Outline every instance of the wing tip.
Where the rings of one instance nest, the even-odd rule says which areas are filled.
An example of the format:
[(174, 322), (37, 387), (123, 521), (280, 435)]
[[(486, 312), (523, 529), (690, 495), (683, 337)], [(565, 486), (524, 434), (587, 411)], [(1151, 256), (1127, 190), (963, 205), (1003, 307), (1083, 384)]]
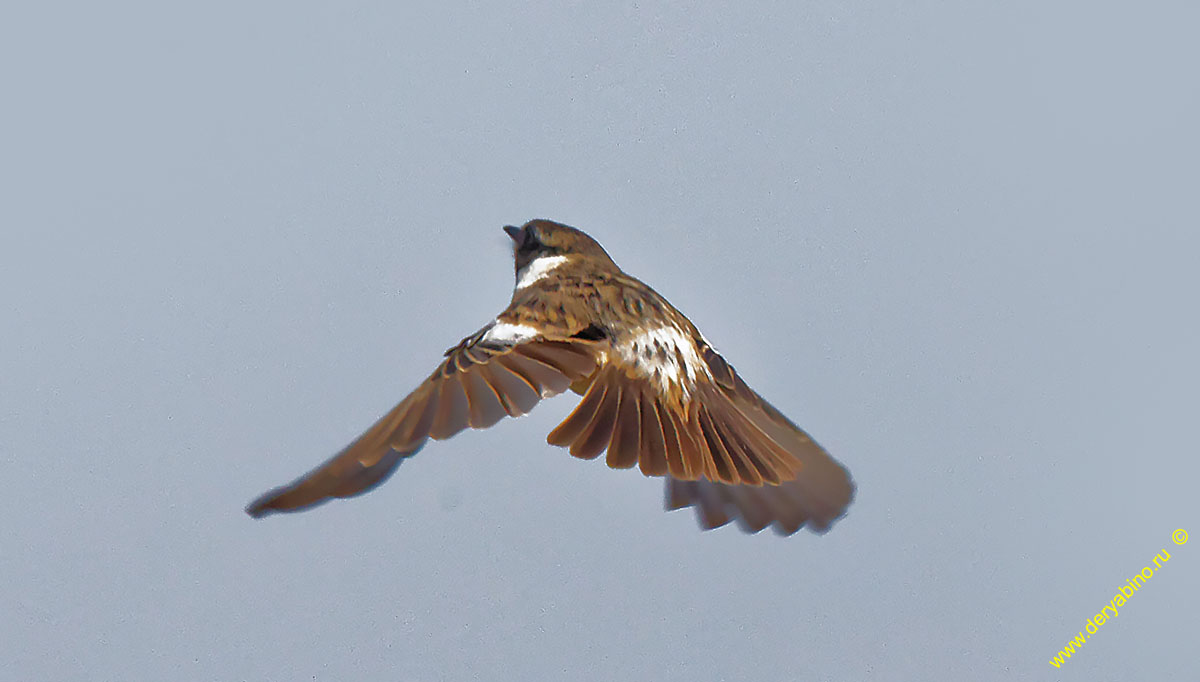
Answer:
[(804, 528), (817, 535), (823, 535), (829, 532), (838, 520), (844, 517), (854, 496), (854, 486), (850, 482), (850, 493), (845, 501), (834, 502), (795, 496), (796, 491), (768, 484), (760, 486), (734, 485), (712, 482), (704, 478), (693, 480), (683, 480), (667, 477), (665, 483), (664, 507), (668, 512), (694, 506), (696, 521), (703, 531), (711, 530), (736, 522), (742, 532), (755, 535), (769, 527), (778, 535), (785, 537), (792, 536)]
[(244, 512), (252, 518), (259, 519), (274, 513), (275, 510), (266, 503), (256, 500), (249, 504), (244, 508)]
[(262, 494), (246, 505), (244, 509), (245, 513), (256, 520), (280, 512), (287, 511), (287, 507), (279, 505), (279, 500), (287, 494), (294, 486), (288, 485), (273, 488)]
[(288, 503), (287, 496), (296, 490), (296, 485), (276, 487), (270, 490), (249, 503), (244, 509), (245, 513), (254, 519), (258, 519), (277, 514), (304, 511), (322, 504), (336, 498), (332, 496), (325, 497), (307, 502), (295, 503)]

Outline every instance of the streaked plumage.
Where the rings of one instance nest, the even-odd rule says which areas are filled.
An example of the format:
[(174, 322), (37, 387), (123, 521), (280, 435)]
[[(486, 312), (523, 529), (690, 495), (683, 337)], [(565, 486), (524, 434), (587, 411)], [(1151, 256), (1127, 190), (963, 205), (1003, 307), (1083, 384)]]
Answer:
[(246, 509), (253, 516), (303, 509), (335, 497), (348, 497), (367, 491), (385, 479), (403, 459), (416, 453), (428, 439), (443, 440), (466, 428), (487, 428), (503, 417), (525, 415), (541, 399), (572, 389), (583, 396), (577, 406), (546, 438), (550, 444), (566, 447), (577, 458), (592, 459), (607, 451), (606, 462), (612, 468), (638, 467), (647, 476), (665, 476), (667, 509), (695, 506), (702, 527), (713, 528), (736, 519), (744, 530), (756, 532), (769, 525), (789, 535), (804, 525), (822, 533), (845, 511), (854, 493), (849, 474), (805, 433), (752, 390), (684, 315), (646, 285), (621, 271), (597, 242), (575, 228), (539, 219), (520, 228), (505, 227), (515, 243), (516, 284), (511, 303), (494, 321), (448, 350), (442, 363), (420, 386), (343, 451), (293, 483), (266, 493)]

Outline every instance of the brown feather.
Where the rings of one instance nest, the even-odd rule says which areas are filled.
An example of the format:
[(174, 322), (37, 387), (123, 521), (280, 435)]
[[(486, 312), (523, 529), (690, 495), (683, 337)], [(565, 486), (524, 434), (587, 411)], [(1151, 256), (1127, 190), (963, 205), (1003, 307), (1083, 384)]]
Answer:
[(708, 462), (709, 454), (702, 436), (694, 425), (694, 419), (685, 421), (684, 417), (668, 407), (667, 411), (673, 424), (678, 441), (684, 470), (682, 478), (689, 480), (695, 480), (708, 474), (710, 468)]
[(547, 442), (552, 445), (567, 447), (576, 442), (583, 434), (585, 430), (594, 419), (597, 411), (602, 403), (606, 389), (606, 384), (601, 381), (593, 381), (592, 385), (574, 409), (547, 437)]
[(640, 386), (627, 384), (628, 377), (620, 377), (616, 380), (626, 383), (622, 390), (621, 400), (618, 409), (618, 418), (614, 428), (613, 437), (609, 447), (606, 462), (609, 467), (617, 469), (631, 468), (638, 462), (641, 432), (641, 411), (637, 400), (640, 393)]
[(522, 364), (539, 364), (534, 361), (522, 358), (515, 352), (495, 356), (493, 363), (498, 371), (502, 370), (510, 374), (540, 400), (542, 393), (542, 386), (530, 374), (527, 367)]
[(545, 342), (537, 344), (530, 344), (522, 351), (527, 355), (557, 369), (565, 375), (575, 377), (584, 377), (591, 373), (597, 363), (588, 350), (572, 344), (559, 342)]
[(743, 484), (759, 485), (765, 482), (777, 483), (781, 478), (775, 470), (776, 465), (770, 463), (756, 452), (748, 441), (747, 432), (755, 429), (742, 414), (730, 405), (723, 405), (719, 410), (723, 417), (716, 424), (720, 435), (737, 468)]
[(437, 413), (430, 429), (430, 436), (435, 439), (441, 440), (449, 438), (467, 428), (469, 416), (466, 396), (460, 383), (456, 380), (442, 380), (441, 385), (441, 393), (437, 405)]
[(697, 416), (697, 424), (711, 455), (714, 476), (710, 479), (726, 483), (736, 483), (740, 481), (735, 471), (729, 454), (726, 450), (713, 424), (708, 410), (700, 409)]
[(486, 365), (493, 356), (493, 352), (482, 346), (467, 346), (461, 353), (461, 357), (471, 362), (463, 371), (468, 371), (472, 365)]
[(645, 476), (662, 476), (667, 474), (668, 470), (665, 441), (662, 424), (659, 419), (652, 395), (647, 391), (643, 391), (639, 395), (641, 434), (640, 438), (641, 448), (639, 458), (640, 469)]
[(725, 525), (732, 520), (727, 511), (724, 503), (716, 489), (703, 485), (704, 481), (697, 481), (694, 490), (694, 500), (698, 507), (698, 517), (703, 528), (712, 529)]
[(757, 466), (745, 450), (735, 435), (735, 427), (727, 422), (714, 422), (714, 428), (733, 464), (740, 483), (744, 485), (758, 486), (762, 484), (763, 478), (759, 471)]
[(741, 424), (739, 432), (742, 438), (745, 449), (766, 468), (761, 469), (765, 481), (774, 484), (793, 479), (800, 465), (797, 459), (764, 434), (752, 423), (746, 421)]
[(703, 476), (709, 480), (720, 480), (714, 456), (708, 444), (700, 423), (700, 408), (691, 410), (686, 427), (686, 433), (694, 442), (697, 454), (698, 470), (692, 475), (698, 479)]
[(665, 494), (664, 506), (667, 511), (671, 511), (684, 508), (690, 506), (694, 495), (695, 481), (687, 481), (672, 477), (667, 477), (664, 488)]
[(459, 346), (449, 358), (446, 364), (451, 365), (455, 368), (455, 373), (463, 373), (468, 371), (476, 363), (470, 358), (468, 346)]
[[(796, 481), (791, 481), (774, 489), (771, 496), (766, 499), (779, 510), (778, 516), (777, 529), (781, 532), (789, 535), (796, 532), (815, 515), (798, 486)], [(820, 530), (820, 526), (813, 529)]]
[(654, 400), (654, 406), (664, 438), (664, 453), (670, 476), (683, 480), (688, 480), (688, 468), (684, 458), (684, 449), (678, 433), (677, 421), (672, 412), (658, 401)]
[[(775, 470), (775, 466), (757, 453), (749, 443), (746, 431), (753, 430), (752, 425), (747, 424), (744, 418), (738, 413), (736, 416), (723, 415), (721, 419), (715, 421), (726, 449), (731, 455), (741, 477), (743, 483), (754, 485), (765, 483), (779, 483), (779, 477)], [(720, 413), (725, 413), (726, 409), (721, 409)]]
[[(395, 451), (388, 451), (383, 459), (371, 466), (358, 468), (335, 480), (329, 494), (341, 497), (357, 494), (368, 489), (381, 482), (389, 475), (403, 455)], [(291, 501), (297, 506), (303, 506), (322, 499), (326, 493), (311, 489), (296, 491), (297, 497)]]
[(537, 390), (538, 394), (542, 396), (560, 393), (570, 385), (570, 381), (563, 375), (561, 371), (534, 358), (525, 356), (519, 346), (512, 353), (500, 357), (501, 363), (524, 379)]
[(592, 420), (583, 433), (570, 447), (570, 454), (583, 459), (592, 459), (598, 456), (608, 445), (611, 439), (619, 405), (621, 392), (621, 384), (612, 380), (612, 373), (599, 377), (597, 381), (603, 381), (605, 390), (603, 398)]
[[(367, 431), (373, 436), (365, 442), (373, 448), (386, 444), (394, 449), (401, 450), (409, 448), (421, 442), (426, 438), (436, 410), (436, 401), (439, 390), (438, 383), (427, 384), (427, 389), (419, 398), (412, 401), (404, 412), (404, 416), (393, 427), (386, 423), (381, 424), (380, 428)], [(377, 452), (375, 457), (360, 455), (360, 462), (368, 465), (373, 464), (386, 453)]]
[(773, 516), (771, 511), (761, 499), (764, 494), (763, 490), (771, 486), (752, 487), (740, 486), (726, 486), (723, 490), (726, 500), (738, 510), (738, 516), (737, 520), (740, 528), (745, 532), (755, 533), (760, 531), (771, 523)]
[(470, 416), (469, 424), (474, 428), (486, 428), (493, 425), (506, 415), (496, 394), (477, 372), (465, 372), (459, 375), (467, 397), (468, 409)]
[[(755, 484), (764, 480), (776, 483), (794, 478), (794, 473), (800, 466), (799, 459), (770, 438), (746, 415), (727, 393), (709, 387), (699, 392), (714, 428), (714, 434), (720, 436), (726, 451), (730, 456), (730, 463), (740, 472), (738, 480), (727, 480), (723, 482), (739, 482)], [(755, 474), (744, 470), (753, 468)]]
[(490, 363), (479, 368), (482, 377), (499, 397), (503, 407), (509, 416), (521, 416), (530, 412), (541, 398), (519, 377), (508, 370), (498, 363)]
[(714, 514), (711, 508), (714, 499), (722, 500), (728, 511), (734, 511), (744, 529), (755, 532), (770, 524), (779, 534), (790, 535), (806, 525), (815, 532), (822, 533), (828, 530), (833, 521), (844, 512), (845, 505), (831, 504), (823, 499), (820, 487), (825, 481), (815, 482), (803, 477), (777, 485), (765, 484), (760, 486), (732, 485), (705, 480), (689, 481), (684, 488), (674, 479), (667, 479), (668, 510), (695, 505), (698, 521), (706, 528), (710, 527)]

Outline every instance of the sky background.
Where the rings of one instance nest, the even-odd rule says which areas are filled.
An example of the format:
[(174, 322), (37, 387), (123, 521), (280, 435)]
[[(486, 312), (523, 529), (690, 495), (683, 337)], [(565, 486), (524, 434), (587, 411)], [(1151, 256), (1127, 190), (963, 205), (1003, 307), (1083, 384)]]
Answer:
[[(28, 3), (6, 9), (0, 27), (0, 384), (0, 680), (857, 680), (1198, 679), (1194, 637), (1200, 629), (1200, 540), (1173, 545), (1175, 528), (1200, 533), (1196, 449), (1200, 114), (1195, 2), (831, 2), (796, 3), (300, 3)], [(815, 436), (853, 472), (859, 493), (847, 516), (826, 536), (700, 532), (690, 512), (663, 513), (660, 481), (574, 459), (543, 441), (574, 401), (548, 400), (530, 416), (429, 446), (374, 493), (298, 515), (251, 521), (242, 506), (336, 452), (431, 372), (443, 352), (506, 306), (514, 277), (503, 224), (556, 218), (592, 233), (624, 269), (644, 279), (687, 314), (761, 393)], [(1173, 557), (1060, 671), (1047, 661), (1162, 549)]]

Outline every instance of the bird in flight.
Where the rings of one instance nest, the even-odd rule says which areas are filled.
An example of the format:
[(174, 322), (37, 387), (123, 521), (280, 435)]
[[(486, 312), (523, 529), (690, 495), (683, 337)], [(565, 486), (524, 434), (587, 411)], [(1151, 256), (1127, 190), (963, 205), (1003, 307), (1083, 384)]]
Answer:
[(430, 439), (445, 440), (468, 427), (483, 429), (504, 417), (526, 415), (541, 399), (571, 390), (583, 396), (577, 406), (547, 437), (549, 444), (565, 447), (577, 458), (594, 459), (607, 450), (606, 464), (618, 470), (638, 466), (644, 475), (665, 477), (667, 510), (694, 506), (701, 526), (708, 530), (735, 521), (748, 533), (770, 526), (787, 536), (804, 526), (821, 533), (846, 511), (855, 490), (847, 470), (802, 430), (749, 387), (688, 319), (646, 284), (622, 271), (596, 241), (578, 229), (547, 220), (534, 220), (521, 227), (504, 227), (514, 243), (516, 283), (510, 305), (493, 321), (445, 352), (445, 359), (426, 380), (350, 445), (309, 473), (254, 500), (245, 510), (253, 517), (302, 510), (331, 499), (356, 496), (377, 486)]

